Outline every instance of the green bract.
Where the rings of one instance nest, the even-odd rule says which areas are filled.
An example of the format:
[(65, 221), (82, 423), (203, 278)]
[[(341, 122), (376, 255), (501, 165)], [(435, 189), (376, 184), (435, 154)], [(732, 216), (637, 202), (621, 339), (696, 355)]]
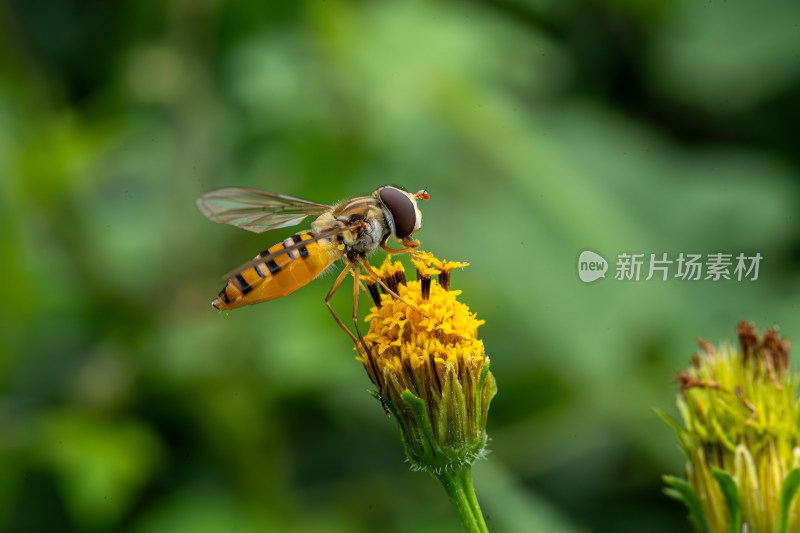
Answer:
[(476, 459), (483, 456), (488, 438), (485, 430), (489, 405), (496, 392), (495, 380), (489, 369), (489, 358), (485, 355), (483, 342), (477, 338), (477, 329), (482, 323), (466, 305), (456, 299), (460, 292), (449, 290), (450, 271), (467, 264), (440, 261), (425, 252), (415, 252), (412, 257), (417, 268), (417, 281), (406, 282), (402, 265), (387, 260), (378, 272), (381, 277), (403, 300), (399, 300), (387, 294), (379, 295), (375, 284), (369, 278), (365, 279), (375, 302), (369, 316), (370, 330), (364, 338), (365, 353), (359, 356), (377, 390), (376, 394), (397, 421), (406, 454), (413, 467), (430, 473), (439, 479), (459, 512), (467, 531), (485, 531), (485, 525), (471, 484), (470, 467)]
[(735, 348), (727, 343), (716, 350), (705, 340), (699, 342), (704, 353), (693, 356), (691, 367), (677, 374), (676, 379), (681, 385), (677, 403), (683, 422), (683, 426), (662, 412), (662, 416), (677, 432), (681, 446), (688, 459), (685, 481), (666, 476), (667, 494), (686, 503), (697, 532), (722, 533), (791, 533), (800, 531), (800, 511), (794, 497), (800, 482), (800, 437), (800, 401), (797, 394), (797, 375), (789, 370), (789, 342), (778, 336), (776, 329), (765, 330), (760, 338), (752, 324), (742, 321), (738, 326), (739, 346)]

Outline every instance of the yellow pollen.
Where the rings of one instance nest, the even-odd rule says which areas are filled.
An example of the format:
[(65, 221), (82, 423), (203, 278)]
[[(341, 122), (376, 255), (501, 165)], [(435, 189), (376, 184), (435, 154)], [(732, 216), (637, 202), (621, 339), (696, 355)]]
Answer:
[(456, 268), (463, 268), (470, 264), (465, 262), (443, 261), (435, 257), (430, 252), (418, 251), (411, 252), (411, 259), (420, 275), (427, 276), (438, 274), (442, 272), (448, 272)]
[(417, 269), (417, 280), (409, 281), (400, 262), (393, 263), (389, 257), (377, 271), (383, 284), (391, 287), (395, 294), (380, 293), (374, 280), (367, 280), (367, 288), (375, 303), (366, 319), (370, 326), (358, 356), (377, 391), (373, 394), (382, 402), (385, 412), (397, 418), (408, 458), (414, 466), (437, 475), (450, 469), (470, 464), (485, 453), (485, 430), (489, 405), (497, 390), (495, 380), (489, 369), (490, 361), (477, 334), (478, 327), (483, 324), (467, 305), (457, 300), (462, 291), (448, 290), (451, 270), (467, 264), (441, 261), (426, 253), (414, 250), (410, 255)]
[[(479, 371), (485, 359), (483, 342), (477, 338), (477, 328), (485, 322), (477, 319), (475, 313), (471, 313), (468, 306), (456, 299), (462, 292), (445, 290), (434, 280), (431, 284), (429, 297), (424, 300), (420, 281), (411, 281), (399, 286), (399, 295), (407, 302), (417, 307), (418, 311), (406, 304), (386, 294), (381, 295), (381, 308), (373, 307), (365, 320), (371, 324), (364, 341), (372, 350), (379, 368), (384, 368), (396, 373), (403, 373), (405, 364), (413, 370), (429, 364), (432, 355), (438, 373), (443, 373), (448, 365), (452, 365), (458, 374), (462, 369), (471, 372)], [(386, 261), (377, 272), (380, 276), (387, 277), (402, 269), (400, 264)], [(441, 269), (421, 264), (424, 270), (433, 274), (439, 273)], [(446, 263), (436, 260), (438, 265), (448, 265), (466, 266), (462, 263)]]

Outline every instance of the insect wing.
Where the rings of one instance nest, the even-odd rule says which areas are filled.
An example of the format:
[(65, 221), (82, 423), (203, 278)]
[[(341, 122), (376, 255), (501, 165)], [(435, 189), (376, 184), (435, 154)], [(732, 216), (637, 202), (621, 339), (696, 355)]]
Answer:
[(228, 187), (211, 191), (198, 198), (197, 203), (198, 208), (210, 221), (228, 224), (256, 233), (296, 225), (309, 216), (317, 216), (331, 209), (330, 206), (290, 196), (247, 188), (235, 187)]

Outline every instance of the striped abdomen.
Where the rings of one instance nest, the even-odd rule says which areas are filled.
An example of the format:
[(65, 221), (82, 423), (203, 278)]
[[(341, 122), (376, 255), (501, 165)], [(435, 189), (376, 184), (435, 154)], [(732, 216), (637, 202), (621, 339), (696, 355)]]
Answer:
[[(343, 253), (331, 239), (325, 238), (317, 240), (311, 231), (303, 231), (279, 243), (260, 253), (256, 258), (266, 257), (273, 254), (277, 254), (270, 259), (259, 263), (231, 277), (212, 305), (219, 310), (226, 310), (263, 302), (286, 296), (313, 280), (335, 261), (342, 257)], [(291, 246), (304, 241), (310, 241), (305, 245), (288, 252), (281, 253), (287, 246)]]

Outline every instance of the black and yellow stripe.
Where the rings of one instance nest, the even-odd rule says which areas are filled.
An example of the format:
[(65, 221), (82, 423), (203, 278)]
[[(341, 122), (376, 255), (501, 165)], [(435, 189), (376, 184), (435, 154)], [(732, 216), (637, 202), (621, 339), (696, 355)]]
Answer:
[(313, 280), (335, 261), (342, 257), (343, 253), (331, 238), (317, 238), (312, 231), (304, 231), (294, 235), (258, 254), (255, 259), (265, 258), (264, 262), (259, 262), (232, 276), (212, 304), (216, 309), (225, 310), (262, 302), (286, 296)]

